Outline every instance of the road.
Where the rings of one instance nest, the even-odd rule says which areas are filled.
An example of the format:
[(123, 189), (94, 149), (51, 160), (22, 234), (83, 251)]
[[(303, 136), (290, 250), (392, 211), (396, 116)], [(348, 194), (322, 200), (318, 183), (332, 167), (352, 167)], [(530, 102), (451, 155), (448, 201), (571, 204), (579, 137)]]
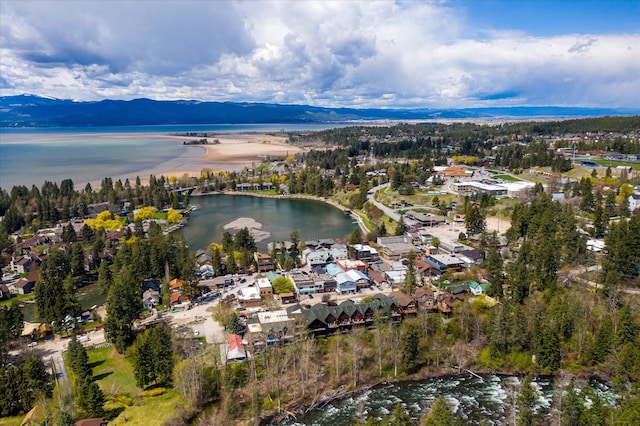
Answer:
[(386, 215), (395, 221), (399, 221), (401, 216), (397, 212), (374, 199), (375, 193), (390, 185), (389, 183), (384, 183), (386, 184), (379, 185), (373, 188), (368, 192), (367, 199), (370, 202), (378, 208), (383, 211), (385, 215)]

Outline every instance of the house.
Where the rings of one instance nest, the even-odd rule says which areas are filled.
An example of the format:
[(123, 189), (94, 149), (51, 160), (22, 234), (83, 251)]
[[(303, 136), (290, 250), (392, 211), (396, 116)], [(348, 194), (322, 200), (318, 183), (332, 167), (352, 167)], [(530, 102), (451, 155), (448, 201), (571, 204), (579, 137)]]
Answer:
[(36, 281), (35, 278), (24, 277), (26, 278), (21, 278), (12, 284), (15, 293), (24, 295), (29, 294), (34, 290)]
[(246, 338), (253, 352), (258, 352), (268, 345), (277, 345), (284, 344), (293, 340), (295, 323), (294, 318), (290, 317), (288, 310), (280, 310), (276, 311), (259, 312), (254, 317), (247, 320), (247, 329)]
[(464, 300), (464, 296), (460, 293), (458, 294), (444, 293), (440, 293), (436, 298), (437, 306), (439, 311), (443, 313), (450, 313), (453, 311), (453, 307), (455, 303), (459, 302)]
[(177, 291), (181, 290), (186, 283), (185, 281), (177, 278), (174, 278), (174, 279), (170, 281), (170, 290), (173, 291)]
[(261, 298), (264, 299), (271, 300), (273, 297), (273, 289), (271, 283), (267, 278), (263, 277), (259, 277), (256, 281), (256, 285), (258, 289)]
[(160, 303), (160, 295), (158, 291), (153, 289), (147, 289), (143, 294), (142, 298), (143, 302), (143, 308), (151, 311), (154, 307)]
[(376, 286), (380, 287), (389, 283), (387, 278), (385, 274), (377, 270), (370, 270), (369, 272), (369, 276), (372, 281)]
[(1, 286), (0, 284), (0, 300), (7, 300), (11, 298), (10, 290), (9, 289), (6, 285), (2, 284)]
[(430, 289), (423, 287), (421, 287), (414, 290), (413, 296), (416, 301), (418, 305), (418, 309), (422, 311), (432, 311), (437, 310), (437, 303), (436, 298), (434, 292)]
[(237, 334), (233, 334), (229, 336), (228, 341), (226, 355), (226, 360), (229, 361), (244, 360), (248, 358), (244, 343), (243, 342), (242, 337)]
[(183, 295), (179, 292), (172, 292), (171, 294), (170, 301), (171, 305), (181, 304), (187, 302), (188, 302), (188, 298), (184, 295)]
[(390, 294), (395, 299), (399, 306), (404, 316), (411, 315), (415, 316), (418, 310), (417, 308), (417, 304), (414, 298), (408, 295), (401, 291), (396, 291)]
[(324, 273), (312, 273), (311, 276), (316, 286), (316, 289), (320, 288), (325, 293), (336, 291), (337, 286), (337, 282), (331, 275)]
[(411, 219), (419, 225), (419, 227), (424, 227), (426, 226), (431, 227), (440, 225), (446, 223), (446, 218), (442, 216), (439, 216), (421, 213), (413, 211), (408, 211), (406, 214), (407, 218)]
[(257, 252), (254, 252), (254, 260), (256, 264), (258, 272), (263, 272), (272, 271), (276, 269), (275, 260), (269, 255)]
[(370, 286), (370, 279), (366, 275), (359, 271), (351, 270), (335, 275), (336, 285), (336, 291), (341, 294), (354, 293), (361, 287), (366, 287)]
[[(313, 250), (310, 248), (305, 248), (302, 253), (302, 257), (307, 265), (311, 267), (323, 265), (326, 265), (327, 261), (330, 258), (330, 252), (326, 250)], [(325, 256), (328, 254), (329, 256)]]

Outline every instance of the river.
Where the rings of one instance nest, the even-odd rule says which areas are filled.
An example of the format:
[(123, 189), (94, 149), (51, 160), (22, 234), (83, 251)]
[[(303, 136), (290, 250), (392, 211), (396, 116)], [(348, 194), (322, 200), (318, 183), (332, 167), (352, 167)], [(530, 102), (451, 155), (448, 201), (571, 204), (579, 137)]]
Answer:
[(263, 226), (259, 229), (270, 234), (256, 244), (263, 251), (269, 242), (289, 240), (292, 229), (298, 229), (301, 240), (308, 240), (322, 238), (345, 239), (356, 227), (351, 218), (335, 207), (320, 201), (290, 198), (270, 198), (239, 195), (212, 194), (191, 198), (191, 204), (198, 208), (190, 214), (188, 225), (180, 230), (191, 250), (206, 249), (211, 242), (221, 242), (223, 233), (227, 231), (234, 233), (234, 229), (225, 229), (224, 226), (240, 218), (251, 218)]
[[(399, 402), (416, 422), (423, 415), (427, 413), (433, 402), (438, 396), (443, 395), (455, 411), (462, 416), (466, 424), (479, 424), (483, 421), (490, 425), (516, 424), (513, 418), (513, 408), (519, 387), (520, 381), (517, 376), (504, 376), (489, 374), (478, 377), (467, 374), (462, 374), (427, 379), (419, 381), (381, 385), (359, 393), (334, 401), (319, 409), (314, 410), (293, 420), (282, 421), (279, 426), (351, 426), (358, 420), (364, 420), (372, 416), (379, 421), (384, 415), (390, 413)], [(550, 410), (555, 392), (553, 379), (548, 377), (538, 377), (532, 382), (539, 395), (536, 410), (542, 416), (549, 416)], [(610, 387), (600, 382), (592, 381), (588, 384), (611, 404), (613, 399)]]

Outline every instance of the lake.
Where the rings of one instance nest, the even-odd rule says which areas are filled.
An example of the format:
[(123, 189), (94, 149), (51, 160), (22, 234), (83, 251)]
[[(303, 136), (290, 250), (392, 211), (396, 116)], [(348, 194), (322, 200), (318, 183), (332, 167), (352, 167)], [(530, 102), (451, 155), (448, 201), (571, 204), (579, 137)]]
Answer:
[[(320, 201), (290, 198), (269, 198), (239, 195), (211, 194), (191, 198), (191, 204), (198, 208), (190, 214), (188, 225), (180, 230), (191, 250), (206, 249), (211, 242), (221, 243), (225, 225), (239, 218), (251, 218), (263, 225), (261, 230), (270, 233), (269, 237), (257, 243), (258, 247), (265, 251), (268, 242), (289, 240), (291, 231), (297, 229), (302, 240), (325, 238), (344, 239), (355, 230), (356, 226), (351, 218), (338, 209)], [(233, 234), (235, 230), (228, 230)]]
[(257, 125), (179, 125), (51, 128), (38, 129), (26, 128), (0, 128), (0, 188), (10, 191), (13, 186), (21, 185), (41, 187), (45, 180), (59, 183), (65, 179), (72, 179), (76, 189), (81, 189), (88, 182), (95, 186), (106, 177), (116, 179), (128, 177), (132, 180), (138, 175), (142, 178), (148, 177), (155, 169), (176, 170), (204, 155), (204, 147), (186, 146), (179, 141), (162, 138), (162, 135), (189, 132), (211, 132), (228, 133), (318, 130), (343, 126), (338, 124), (261, 124)]

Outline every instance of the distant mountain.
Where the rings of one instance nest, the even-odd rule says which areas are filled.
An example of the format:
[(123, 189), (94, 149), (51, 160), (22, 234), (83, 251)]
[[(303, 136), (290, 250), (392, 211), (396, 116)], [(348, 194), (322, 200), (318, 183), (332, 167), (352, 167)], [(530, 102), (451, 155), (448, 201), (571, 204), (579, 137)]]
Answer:
[(106, 100), (95, 102), (81, 102), (48, 98), (32, 95), (0, 96), (0, 127), (63, 127), (186, 124), (255, 124), (278, 123), (321, 123), (378, 120), (408, 120), (471, 119), (521, 117), (585, 117), (609, 115), (632, 115), (640, 112), (620, 110), (591, 108), (537, 107), (476, 108), (452, 109), (376, 109), (326, 108), (303, 105), (290, 105), (259, 103), (205, 102), (192, 100), (178, 101), (156, 101), (148, 99), (137, 99), (129, 101), (115, 100)]

